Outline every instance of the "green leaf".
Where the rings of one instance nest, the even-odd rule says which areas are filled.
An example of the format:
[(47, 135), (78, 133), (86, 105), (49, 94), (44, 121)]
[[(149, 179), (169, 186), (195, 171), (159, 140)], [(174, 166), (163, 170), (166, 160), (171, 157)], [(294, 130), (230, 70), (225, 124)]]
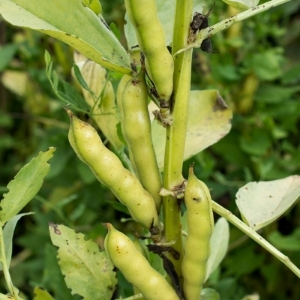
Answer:
[(263, 84), (258, 90), (257, 94), (254, 98), (260, 102), (274, 104), (279, 103), (279, 104), (289, 100), (292, 97), (300, 91), (300, 87), (299, 85), (288, 87), (277, 85), (269, 85)]
[(3, 224), (9, 220), (17, 214), (37, 193), (41, 187), (43, 183), (44, 177), (48, 174), (50, 167), (48, 160), (52, 158), (55, 148), (51, 146), (47, 152), (40, 152), (38, 156), (34, 158), (20, 170), (13, 180), (9, 183), (7, 187), (9, 191), (4, 196), (0, 204), (1, 211), (0, 212), (0, 218)]
[(206, 272), (206, 281), (209, 277), (219, 265), (225, 256), (227, 252), (229, 241), (230, 232), (229, 231), (229, 225), (226, 219), (224, 218), (220, 218), (216, 223), (210, 241), (210, 250), (211, 252), (207, 263)]
[(272, 146), (272, 142), (270, 137), (268, 133), (260, 128), (251, 128), (251, 131), (240, 136), (240, 145), (242, 150), (248, 154), (252, 155), (261, 156), (262, 156), (267, 153), (267, 152)]
[(282, 49), (278, 48), (274, 48), (269, 50), (262, 52), (255, 53), (251, 58), (247, 60), (245, 64), (248, 68), (248, 70), (253, 72), (259, 79), (271, 81), (276, 79), (282, 75), (282, 61), (283, 63)]
[(121, 44), (110, 30), (93, 11), (83, 5), (81, 0), (0, 0), (0, 12), (5, 20), (16, 26), (27, 27), (36, 30), (60, 40), (71, 46), (92, 60), (100, 64), (109, 69), (125, 73), (131, 73), (130, 62), (130, 58)]
[(222, 0), (222, 1), (231, 6), (237, 9), (244, 10), (251, 8), (253, 8), (257, 6), (259, 2), (259, 0)]
[[(5, 226), (3, 232), (3, 238), (5, 250), (5, 253), (7, 265), (9, 268), (10, 264), (12, 255), (12, 250), (13, 242), (12, 244), (13, 238), (13, 234), (17, 223), (22, 216), (27, 215), (34, 214), (31, 212), (28, 213), (18, 214), (8, 221)], [(0, 270), (3, 270), (2, 265), (0, 262)]]
[[(50, 54), (45, 50), (46, 73), (48, 79), (52, 87), (53, 91), (57, 97), (72, 109), (86, 113), (88, 112), (89, 108), (84, 99), (77, 91), (72, 85), (63, 80), (59, 80), (57, 75), (53, 69), (53, 64), (51, 60)], [(81, 83), (84, 84), (84, 82)]]
[[(223, 137), (231, 130), (231, 124), (232, 112), (231, 110), (220, 96), (217, 90), (209, 90), (197, 91), (195, 90), (190, 92), (190, 102), (188, 120), (186, 142), (185, 147), (184, 160), (186, 160), (203, 150), (220, 140)], [(152, 137), (159, 168), (162, 169), (164, 164), (165, 142), (165, 129), (156, 121), (152, 121)]]
[(242, 215), (244, 220), (252, 229), (257, 230), (269, 224), (275, 220), (288, 210), (297, 200), (300, 195), (300, 176), (294, 175), (286, 178), (272, 181), (258, 182), (251, 182), (240, 188), (236, 196), (236, 203)]
[(200, 300), (220, 300), (220, 296), (218, 292), (211, 288), (204, 288), (201, 292)]
[(297, 228), (297, 229), (293, 231), (293, 233), (287, 236), (284, 236), (277, 231), (272, 232), (268, 237), (268, 239), (277, 249), (285, 251), (300, 251), (300, 245), (299, 240), (300, 242), (300, 228)]
[(54, 300), (54, 298), (45, 290), (41, 288), (37, 287), (34, 290), (34, 300)]
[(10, 62), (15, 54), (19, 46), (20, 45), (14, 44), (9, 44), (0, 48), (0, 72), (3, 71)]
[(74, 63), (73, 66), (74, 73), (77, 80), (80, 84), (85, 90), (90, 91), (90, 89), (86, 82), (82, 76), (80, 69), (77, 65), (77, 64)]
[(58, 255), (59, 263), (67, 285), (72, 290), (72, 294), (78, 294), (87, 300), (97, 299), (106, 300), (110, 300), (114, 291), (116, 283), (115, 272), (113, 272), (113, 267), (105, 252), (99, 252), (99, 248), (97, 244), (90, 240), (86, 241), (83, 234), (73, 232), (75, 231), (65, 226), (49, 223), (50, 236), (53, 244), (58, 247)]

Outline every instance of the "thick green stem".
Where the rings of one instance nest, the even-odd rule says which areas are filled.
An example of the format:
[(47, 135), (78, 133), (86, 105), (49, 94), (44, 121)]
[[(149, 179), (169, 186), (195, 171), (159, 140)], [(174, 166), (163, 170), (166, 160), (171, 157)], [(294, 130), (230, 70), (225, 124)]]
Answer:
[(295, 274), (300, 278), (300, 272), (299, 268), (292, 263), (288, 257), (284, 255), (267, 241), (255, 231), (235, 216), (229, 211), (224, 208), (218, 204), (216, 202), (212, 201), (212, 207), (215, 212), (226, 219), (255, 241), (265, 249), (273, 255), (283, 263)]
[[(174, 64), (174, 70), (173, 83), (174, 85), (172, 103), (172, 125), (167, 128), (166, 146), (164, 172), (164, 188), (170, 190), (183, 182), (182, 169), (184, 151), (186, 135), (190, 88), (192, 49), (175, 57)], [(182, 277), (181, 268), (181, 263), (183, 254), (181, 234), (180, 209), (177, 199), (171, 196), (164, 197), (163, 207), (165, 230), (165, 238), (166, 242), (176, 241), (173, 246), (180, 254), (180, 260), (175, 260), (170, 257), (174, 264), (175, 269), (180, 278)], [(172, 47), (173, 54), (180, 49), (187, 46), (187, 41), (192, 14), (193, 0), (177, 0), (175, 18), (174, 33)]]

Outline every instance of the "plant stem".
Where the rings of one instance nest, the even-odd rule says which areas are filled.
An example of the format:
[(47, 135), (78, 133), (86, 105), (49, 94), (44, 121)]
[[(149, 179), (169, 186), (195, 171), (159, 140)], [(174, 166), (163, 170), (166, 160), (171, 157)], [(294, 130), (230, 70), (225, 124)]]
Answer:
[(279, 260), (283, 263), (295, 274), (300, 278), (300, 269), (291, 262), (289, 258), (282, 253), (267, 241), (255, 231), (235, 216), (229, 211), (224, 208), (214, 201), (212, 201), (212, 207), (214, 211), (218, 214), (223, 217), (238, 228), (252, 239), (255, 241), (273, 255)]
[(200, 47), (201, 44), (203, 40), (215, 34), (228, 28), (234, 24), (241, 21), (251, 17), (262, 12), (287, 2), (291, 0), (272, 0), (265, 3), (242, 12), (226, 19), (207, 28), (200, 31), (196, 38), (196, 41), (188, 46), (189, 47), (181, 47), (183, 48), (177, 50), (176, 55), (187, 50), (191, 48)]
[[(189, 99), (191, 75), (191, 71), (192, 49), (175, 57), (174, 62), (173, 91), (171, 110), (173, 120), (172, 125), (167, 128), (166, 145), (164, 172), (164, 188), (170, 190), (175, 186), (181, 185), (183, 181), (182, 170), (183, 159), (185, 144), (187, 125), (187, 120), (189, 104)], [(183, 254), (181, 234), (180, 213), (180, 207), (176, 198), (170, 196), (166, 196), (163, 202), (163, 209), (165, 229), (165, 242), (175, 241), (173, 248), (180, 253), (180, 260), (174, 260), (171, 256), (169, 257), (172, 261), (179, 278), (182, 278), (181, 267), (181, 263)], [(172, 47), (173, 54), (180, 49), (187, 46), (187, 41), (192, 14), (193, 0), (177, 0), (176, 5), (176, 9), (174, 31)]]

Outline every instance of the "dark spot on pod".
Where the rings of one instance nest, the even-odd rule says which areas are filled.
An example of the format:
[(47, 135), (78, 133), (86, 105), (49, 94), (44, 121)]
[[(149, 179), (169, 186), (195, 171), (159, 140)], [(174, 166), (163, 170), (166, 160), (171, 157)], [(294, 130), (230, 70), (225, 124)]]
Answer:
[(163, 108), (169, 108), (170, 106), (170, 105), (169, 101), (164, 100), (160, 100), (160, 107)]

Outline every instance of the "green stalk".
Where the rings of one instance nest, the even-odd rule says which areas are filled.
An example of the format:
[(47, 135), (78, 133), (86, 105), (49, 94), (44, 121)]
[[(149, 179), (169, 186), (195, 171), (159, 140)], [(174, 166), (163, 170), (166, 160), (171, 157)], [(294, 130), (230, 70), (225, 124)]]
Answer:
[[(187, 120), (189, 104), (189, 100), (191, 72), (192, 49), (175, 57), (174, 62), (173, 90), (172, 109), (171, 113), (173, 121), (171, 126), (167, 128), (166, 146), (164, 172), (164, 188), (170, 190), (175, 186), (183, 183), (182, 168), (187, 126)], [(165, 242), (176, 242), (173, 246), (180, 254), (180, 260), (175, 260), (171, 257), (169, 257), (172, 261), (179, 278), (182, 278), (181, 263), (183, 254), (181, 234), (180, 209), (177, 199), (171, 196), (166, 196), (163, 202), (163, 209), (165, 229)], [(172, 52), (175, 53), (180, 49), (187, 46), (187, 41), (192, 14), (193, 0), (177, 0), (176, 7), (175, 21), (172, 48)]]
[(229, 211), (224, 208), (217, 203), (213, 201), (212, 202), (212, 207), (214, 211), (218, 214), (223, 217), (255, 241), (274, 256), (283, 263), (295, 274), (300, 278), (300, 271), (298, 267), (293, 264), (287, 256), (286, 256), (273, 246), (255, 231), (235, 216)]

